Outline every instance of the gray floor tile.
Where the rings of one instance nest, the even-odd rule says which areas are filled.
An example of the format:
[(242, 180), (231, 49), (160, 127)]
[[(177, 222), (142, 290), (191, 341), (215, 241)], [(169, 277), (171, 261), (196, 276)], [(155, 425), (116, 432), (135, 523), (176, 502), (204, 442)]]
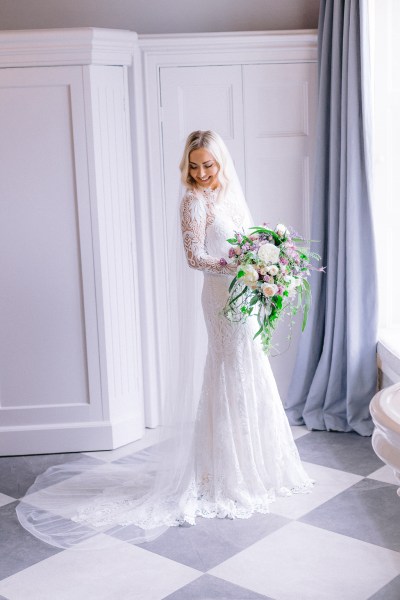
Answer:
[(201, 571), (205, 572), (231, 557), (287, 523), (289, 519), (276, 515), (271, 514), (265, 515), (257, 514), (248, 519), (212, 519), (198, 518), (195, 526), (172, 527), (154, 541), (142, 545), (143, 548)]
[(17, 498), (22, 497), (33, 483), (37, 476), (51, 466), (80, 460), (93, 461), (93, 465), (105, 462), (98, 459), (86, 456), (83, 456), (79, 453), (67, 453), (65, 454), (33, 455), (26, 456), (0, 457), (0, 492), (7, 495)]
[(396, 492), (397, 486), (370, 479), (364, 479), (307, 514), (299, 520), (309, 524), (342, 534), (396, 551), (400, 551), (400, 500)]
[(400, 576), (395, 578), (375, 594), (368, 599), (370, 600), (400, 600)]
[(267, 596), (259, 594), (213, 576), (206, 574), (168, 596), (163, 600), (258, 600), (268, 600)]
[(371, 437), (364, 437), (352, 432), (351, 433), (331, 432), (322, 432), (312, 431), (311, 433), (298, 439), (296, 442), (302, 460), (364, 476), (368, 475), (379, 468), (383, 466), (383, 462), (378, 458), (373, 450), (371, 443)]
[(3, 579), (62, 551), (42, 542), (30, 534), (24, 529), (20, 525), (15, 512), (16, 502), (0, 507), (0, 579)]

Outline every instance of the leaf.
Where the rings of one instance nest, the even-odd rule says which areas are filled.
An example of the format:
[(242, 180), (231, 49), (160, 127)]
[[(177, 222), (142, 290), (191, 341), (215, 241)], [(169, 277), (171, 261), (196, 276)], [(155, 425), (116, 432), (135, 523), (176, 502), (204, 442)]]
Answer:
[(237, 243), (237, 239), (235, 238), (231, 238), (227, 239), (227, 242), (233, 245), (236, 245)]
[(263, 330), (263, 326), (260, 327), (260, 328), (253, 337), (253, 340), (261, 334)]
[(282, 296), (278, 295), (277, 294), (274, 298), (274, 302), (277, 308), (280, 309), (282, 308), (282, 304), (283, 300)]
[(302, 327), (302, 332), (303, 332), (306, 326), (309, 312), (311, 303), (311, 289), (309, 284), (307, 280), (303, 280), (304, 302), (304, 309)]
[(243, 290), (235, 297), (228, 303), (231, 305), (246, 292), (247, 288), (247, 286), (244, 286)]
[(255, 294), (252, 299), (251, 298), (250, 305), (251, 307), (255, 305), (258, 301), (259, 303), (259, 298), (257, 294)]
[(238, 279), (244, 276), (245, 275), (245, 271), (241, 270), (239, 270), (236, 277), (238, 278), (236, 279)]
[(234, 286), (237, 281), (237, 276), (235, 276), (231, 283), (229, 287), (229, 292), (231, 292)]

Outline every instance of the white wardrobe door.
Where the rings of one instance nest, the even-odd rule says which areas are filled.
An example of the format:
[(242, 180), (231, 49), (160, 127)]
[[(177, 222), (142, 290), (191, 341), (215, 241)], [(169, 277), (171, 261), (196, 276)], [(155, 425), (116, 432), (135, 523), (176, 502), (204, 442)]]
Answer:
[[(158, 220), (155, 226), (157, 231), (165, 235), (164, 242), (167, 252), (164, 272), (166, 277), (164, 289), (168, 291), (168, 286), (174, 285), (171, 275), (168, 271), (170, 262), (176, 259), (177, 252), (183, 252), (180, 230), (176, 228), (180, 188), (180, 176), (179, 165), (187, 136), (193, 130), (216, 130), (225, 141), (232, 155), (244, 186), (243, 112), (241, 66), (195, 67), (163, 68), (160, 73), (162, 115), (162, 155), (164, 182), (162, 207), (153, 216)], [(161, 341), (166, 339), (168, 325), (165, 318), (165, 300), (158, 293), (155, 299), (157, 306), (158, 337)], [(198, 272), (196, 296), (199, 304), (193, 309), (202, 313), (201, 298), (202, 274)], [(159, 347), (161, 365), (165, 363), (165, 349), (160, 342)], [(202, 340), (207, 344), (207, 336), (204, 323), (200, 323)], [(154, 405), (152, 413), (158, 409)]]
[[(256, 223), (268, 222), (273, 226), (281, 222), (292, 226), (308, 239), (310, 234), (310, 198), (313, 168), (313, 150), (315, 133), (316, 100), (317, 90), (316, 86), (317, 68), (315, 63), (247, 65), (243, 67), (244, 133), (246, 153), (246, 195)], [(299, 336), (300, 317), (298, 318), (289, 350), (277, 357), (270, 359), (281, 395), (285, 399), (293, 368)], [(288, 347), (287, 335), (288, 331), (286, 327), (279, 330), (276, 337), (281, 351)]]
[(245, 181), (243, 134), (242, 74), (240, 66), (206, 66), (197, 67), (162, 68), (160, 73), (162, 114), (163, 158), (165, 195), (167, 216), (170, 210), (175, 210), (179, 192), (180, 178), (179, 165), (187, 135), (194, 130), (216, 130), (226, 143), (231, 153), (243, 186)]
[(91, 404), (91, 398), (101, 397), (98, 350), (93, 264), (91, 249), (91, 224), (86, 164), (85, 119), (82, 88), (82, 69), (78, 67), (2, 69), (0, 83), (0, 127), (2, 134), (0, 141), (0, 266), (2, 291), (0, 297), (0, 426), (33, 428), (38, 425), (98, 419), (101, 415), (101, 404)]

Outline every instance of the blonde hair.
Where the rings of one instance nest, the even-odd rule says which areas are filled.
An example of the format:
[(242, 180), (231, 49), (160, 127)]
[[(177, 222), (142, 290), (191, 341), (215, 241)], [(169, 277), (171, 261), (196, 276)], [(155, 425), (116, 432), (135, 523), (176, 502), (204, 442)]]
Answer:
[(198, 189), (195, 181), (191, 176), (189, 170), (189, 158), (191, 151), (203, 148), (209, 151), (214, 158), (219, 168), (218, 175), (218, 180), (221, 187), (221, 192), (224, 197), (229, 189), (232, 178), (232, 172), (233, 166), (231, 157), (227, 148), (221, 137), (215, 132), (210, 130), (204, 131), (199, 130), (190, 133), (186, 141), (182, 159), (180, 163), (181, 180), (185, 188)]

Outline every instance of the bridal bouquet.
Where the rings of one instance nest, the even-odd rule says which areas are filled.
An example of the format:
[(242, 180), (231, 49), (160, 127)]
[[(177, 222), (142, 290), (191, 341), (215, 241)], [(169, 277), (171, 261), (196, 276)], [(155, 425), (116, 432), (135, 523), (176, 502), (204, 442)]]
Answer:
[(227, 240), (232, 246), (229, 251), (229, 256), (237, 266), (237, 272), (229, 287), (229, 297), (223, 311), (225, 316), (232, 322), (244, 322), (250, 314), (257, 317), (259, 328), (254, 338), (260, 336), (263, 348), (267, 354), (271, 349), (273, 333), (280, 319), (286, 314), (294, 316), (300, 308), (303, 312), (302, 332), (306, 326), (311, 298), (311, 290), (307, 279), (311, 269), (323, 271), (323, 267), (318, 269), (312, 265), (311, 260), (320, 260), (320, 255), (310, 252), (304, 239), (282, 224), (278, 224), (274, 230), (266, 227), (252, 227), (247, 235), (236, 231), (234, 237)]

